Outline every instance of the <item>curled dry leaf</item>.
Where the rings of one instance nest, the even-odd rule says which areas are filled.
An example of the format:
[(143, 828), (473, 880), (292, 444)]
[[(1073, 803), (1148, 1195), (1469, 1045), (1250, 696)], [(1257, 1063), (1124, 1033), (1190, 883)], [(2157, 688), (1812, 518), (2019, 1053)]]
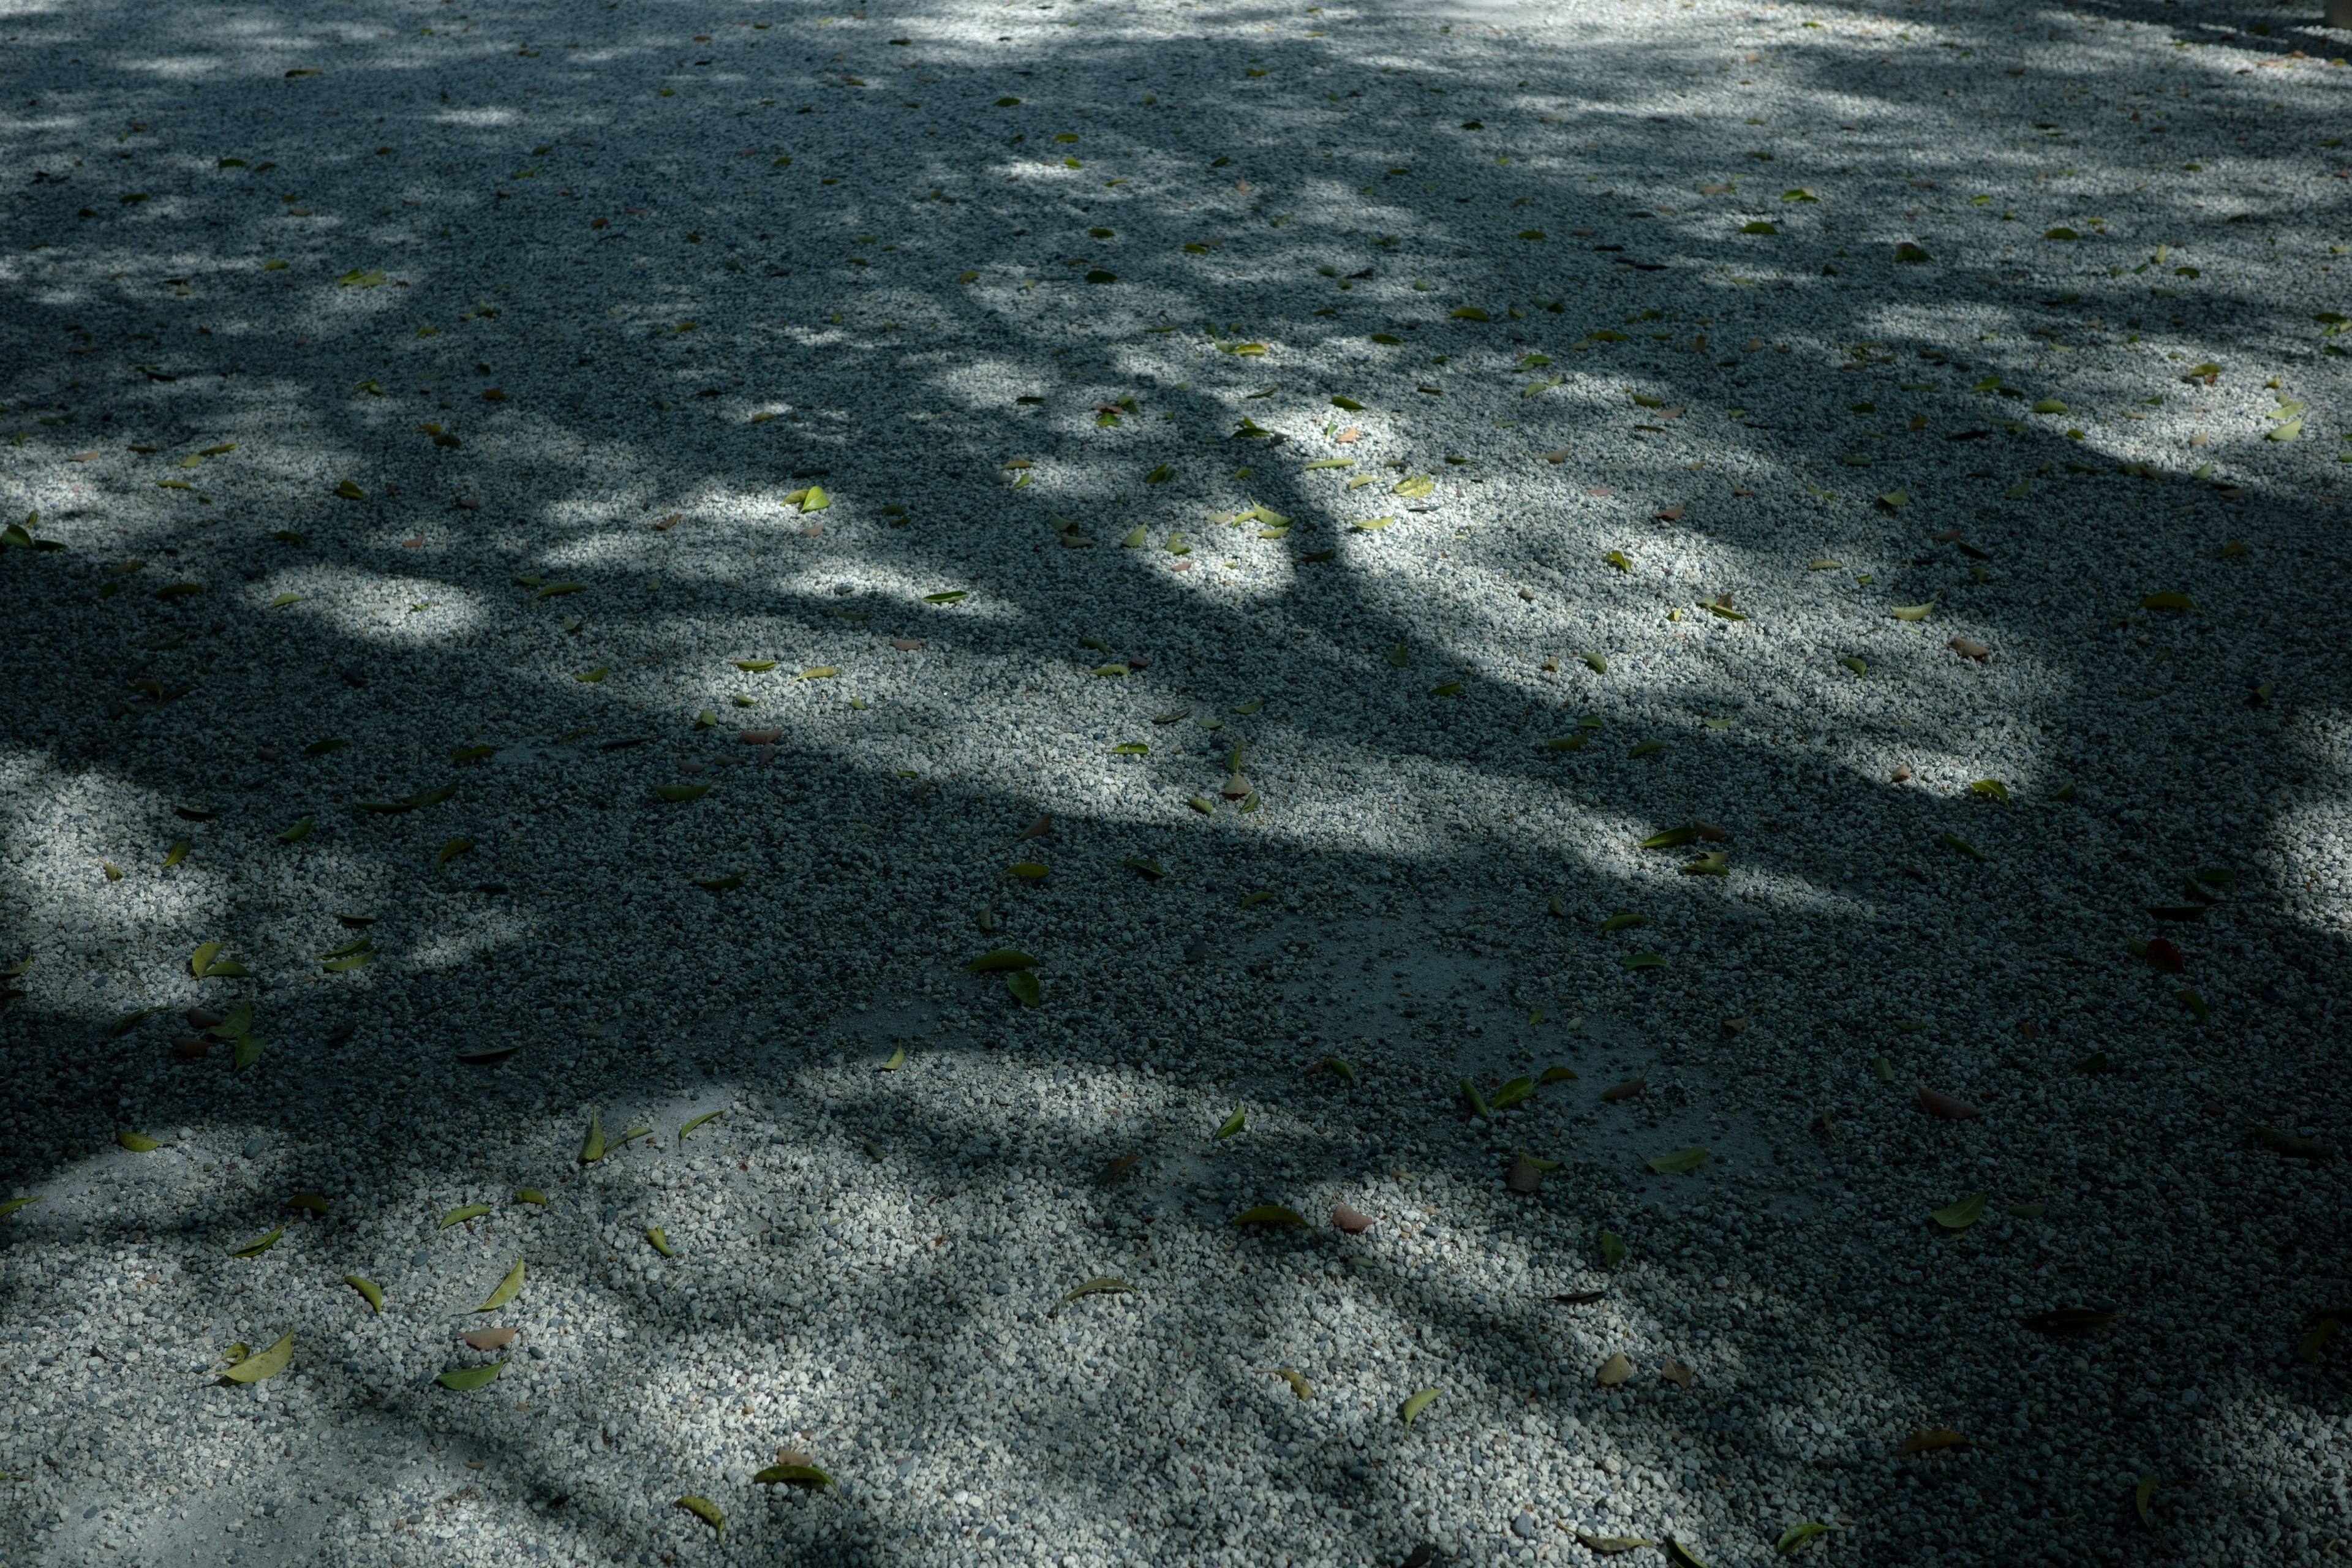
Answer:
[(1346, 1235), (1359, 1234), (1371, 1226), (1375, 1222), (1372, 1217), (1343, 1203), (1334, 1205), (1331, 1216), (1333, 1226)]
[(1981, 1119), (1981, 1112), (1972, 1105), (1949, 1095), (1921, 1086), (1916, 1089), (1917, 1102), (1921, 1110), (1936, 1117), (1955, 1121)]
[(1616, 1387), (1627, 1382), (1633, 1373), (1633, 1364), (1622, 1352), (1613, 1353), (1596, 1372), (1597, 1381), (1604, 1387)]
[(1948, 646), (1953, 650), (1964, 658), (1982, 662), (1988, 658), (1991, 650), (1989, 646), (1966, 637), (1954, 637)]
[(892, 637), (889, 645), (895, 649), (901, 651), (914, 651), (922, 649), (926, 646), (924, 639), (903, 637)]
[(460, 1335), (461, 1342), (474, 1350), (487, 1352), (499, 1349), (513, 1340), (517, 1331), (512, 1326), (473, 1331)]

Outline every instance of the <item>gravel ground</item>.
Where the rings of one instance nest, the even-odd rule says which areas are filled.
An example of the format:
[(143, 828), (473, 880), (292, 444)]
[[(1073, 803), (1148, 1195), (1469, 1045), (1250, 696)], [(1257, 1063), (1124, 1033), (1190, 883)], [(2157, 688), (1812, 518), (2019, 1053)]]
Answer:
[[(844, 13), (776, 4), (87, 4), (6, 8), (0, 491), (25, 530), (0, 556), (6, 1101), (0, 1269), (0, 1560), (28, 1564), (1504, 1564), (1829, 1559), (1882, 1564), (2337, 1563), (2352, 1547), (2344, 1163), (2347, 805), (2341, 439), (2347, 37), (2253, 5), (1651, 5), (1297, 9), (1111, 0)], [(835, 1489), (757, 1478), (805, 1462)]]

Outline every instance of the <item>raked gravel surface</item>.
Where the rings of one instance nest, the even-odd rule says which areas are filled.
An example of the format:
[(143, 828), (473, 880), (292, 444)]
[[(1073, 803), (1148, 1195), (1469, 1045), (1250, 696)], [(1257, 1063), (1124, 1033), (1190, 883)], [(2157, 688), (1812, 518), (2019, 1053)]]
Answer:
[[(2215, 5), (939, 5), (22, 2), (0, 6), (0, 1560), (14, 1564), (1481, 1564), (1624, 1563), (1955, 1564), (2338, 1564), (2348, 1551), (2347, 1247), (2346, 501), (2347, 36), (2294, 9)], [(291, 1361), (249, 1384), (219, 1375), (233, 1342)], [(837, 1492), (753, 1479), (799, 1453)], [(1530, 1194), (1505, 1184), (1518, 1150), (1556, 1163)], [(1036, 968), (967, 973), (1002, 946)]]

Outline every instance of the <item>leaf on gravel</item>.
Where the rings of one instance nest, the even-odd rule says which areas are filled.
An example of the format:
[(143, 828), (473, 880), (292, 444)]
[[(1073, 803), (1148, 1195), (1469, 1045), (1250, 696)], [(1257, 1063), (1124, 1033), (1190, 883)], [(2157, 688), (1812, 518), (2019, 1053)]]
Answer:
[(1926, 620), (1935, 606), (1937, 601), (1932, 599), (1927, 603), (1915, 605), (1892, 607), (1888, 613), (1895, 618), (1910, 622), (1920, 622)]
[[(1538, 1084), (1577, 1080), (1579, 1076), (1574, 1070), (1563, 1066), (1555, 1066), (1547, 1068), (1538, 1078)], [(1530, 1022), (1540, 1021), (1540, 1009), (1538, 1017)]]
[(2020, 1320), (2024, 1326), (2041, 1332), (2058, 1334), (2081, 1334), (2094, 1331), (2116, 1321), (2117, 1314), (2112, 1311), (2088, 1307), (2074, 1307), (2047, 1310), (2029, 1315)]
[(1984, 862), (1988, 858), (1966, 841), (1952, 834), (1947, 832), (1937, 835), (1937, 842), (1943, 846), (1979, 862)]
[(1673, 1538), (1669, 1536), (1664, 1543), (1664, 1556), (1670, 1568), (1706, 1568), (1706, 1564), (1702, 1563)]
[(965, 966), (968, 973), (978, 973), (1002, 970), (1030, 969), (1037, 967), (1038, 960), (1018, 950), (1000, 949), (980, 955)]
[(329, 1202), (322, 1194), (308, 1192), (301, 1192), (294, 1194), (286, 1201), (285, 1206), (311, 1212), (322, 1216), (328, 1215), (331, 1210)]
[(383, 1293), (382, 1289), (363, 1277), (356, 1275), (343, 1276), (343, 1282), (351, 1286), (367, 1300), (375, 1315), (381, 1315), (383, 1309)]
[(685, 803), (699, 799), (714, 786), (711, 781), (690, 784), (656, 784), (652, 786), (656, 794), (666, 802)]
[(1230, 1116), (1216, 1131), (1214, 1139), (1221, 1141), (1233, 1137), (1245, 1129), (1245, 1106), (1237, 1105)]
[(793, 679), (801, 680), (837, 678), (841, 672), (839, 667), (821, 666), (802, 671)]
[(443, 1216), (437, 1228), (443, 1230), (490, 1213), (490, 1205), (484, 1204), (473, 1204), (452, 1210)]
[(133, 1131), (121, 1131), (115, 1136), (118, 1145), (131, 1152), (147, 1152), (155, 1151), (164, 1146), (163, 1142)]
[(1132, 869), (1148, 880), (1157, 881), (1165, 878), (1166, 872), (1157, 861), (1147, 858), (1132, 857), (1122, 860), (1120, 864), (1123, 868)]
[(542, 1190), (532, 1187), (518, 1188), (514, 1195), (513, 1202), (531, 1204), (542, 1207), (548, 1206), (548, 1198)]
[(1429, 1387), (1417, 1392), (1404, 1401), (1400, 1409), (1401, 1419), (1408, 1426), (1412, 1426), (1416, 1419), (1439, 1395), (1442, 1391), (1439, 1387)]
[(518, 1295), (525, 1281), (525, 1263), (520, 1258), (487, 1300), (474, 1310), (480, 1311), (490, 1311), (506, 1305)]
[(674, 1258), (678, 1255), (667, 1237), (666, 1227), (654, 1226), (646, 1228), (643, 1233), (649, 1244), (665, 1258)]
[[(891, 1056), (877, 1070), (888, 1072), (898, 1070), (904, 1064), (907, 1057), (903, 1043), (897, 1045)], [(682, 1142), (686, 1129), (682, 1128), (680, 1136)]]
[(1005, 989), (1022, 1006), (1033, 1008), (1040, 1005), (1042, 998), (1042, 986), (1035, 975), (1028, 971), (1012, 971), (1005, 974)]
[(2176, 592), (2161, 592), (2144, 596), (2137, 606), (2143, 609), (2158, 609), (2193, 612), (2198, 608), (2187, 595)]
[(228, 1380), (247, 1384), (263, 1381), (284, 1371), (291, 1361), (294, 1335), (289, 1331), (268, 1350), (238, 1359), (220, 1374)]
[(2301, 1136), (2258, 1123), (2252, 1123), (2257, 1141), (2266, 1147), (2291, 1157), (2324, 1162), (2335, 1160), (2338, 1152), (2337, 1146), (2322, 1141)]
[(1538, 1159), (1528, 1155), (1523, 1150), (1515, 1153), (1506, 1172), (1505, 1181), (1507, 1190), (1524, 1194), (1535, 1194), (1540, 1191), (1543, 1175), (1549, 1170), (1558, 1168), (1559, 1162)]
[(1945, 1120), (1960, 1121), (1981, 1119), (1981, 1112), (1970, 1104), (1947, 1094), (1921, 1086), (1916, 1089), (1916, 1101), (1920, 1109), (1929, 1114)]
[(1626, 1536), (1595, 1536), (1580, 1531), (1573, 1533), (1579, 1543), (1592, 1552), (1601, 1555), (1612, 1555), (1652, 1546), (1655, 1543), (1649, 1539)]
[(1600, 1099), (1606, 1103), (1617, 1103), (1638, 1096), (1643, 1092), (1646, 1081), (1645, 1075), (1618, 1084), (1603, 1091)]
[(1614, 1353), (1597, 1369), (1596, 1379), (1603, 1387), (1616, 1387), (1627, 1382), (1633, 1374), (1633, 1367), (1628, 1357), (1622, 1351)]
[(1470, 1109), (1471, 1113), (1491, 1123), (1493, 1119), (1492, 1111), (1480, 1089), (1472, 1079), (1464, 1076), (1459, 1081), (1460, 1094)]
[(473, 1066), (487, 1066), (499, 1063), (519, 1053), (524, 1047), (520, 1043), (483, 1047), (457, 1053), (456, 1058), (460, 1064)]
[(579, 1162), (583, 1164), (595, 1163), (602, 1160), (607, 1152), (607, 1144), (602, 1126), (600, 1113), (592, 1112), (592, 1119), (577, 1157)]
[(1703, 1146), (1692, 1146), (1645, 1160), (1645, 1163), (1654, 1172), (1661, 1174), (1687, 1174), (1696, 1171), (1709, 1156), (1709, 1151)]
[(1133, 1288), (1122, 1279), (1114, 1277), (1103, 1276), (1089, 1279), (1061, 1297), (1049, 1310), (1049, 1316), (1072, 1301), (1086, 1296), (1103, 1293), (1130, 1293)]
[(1532, 1098), (1535, 1092), (1535, 1081), (1529, 1077), (1518, 1077), (1510, 1080), (1499, 1088), (1489, 1100), (1490, 1109), (1496, 1110), (1508, 1109)]
[(1622, 1265), (1628, 1255), (1626, 1247), (1622, 1238), (1610, 1232), (1603, 1231), (1599, 1234), (1599, 1246), (1605, 1267), (1613, 1268)]
[(838, 1486), (826, 1472), (810, 1464), (781, 1462), (758, 1472), (751, 1478), (754, 1483), (765, 1485), (784, 1484), (838, 1492)]
[(1331, 1217), (1334, 1226), (1346, 1235), (1359, 1234), (1375, 1224), (1374, 1218), (1343, 1203), (1334, 1205)]
[(274, 1247), (285, 1232), (282, 1226), (264, 1236), (232, 1249), (228, 1256), (238, 1258), (248, 1258), (257, 1257)]
[(1307, 1379), (1295, 1370), (1287, 1368), (1268, 1369), (1269, 1374), (1281, 1377), (1289, 1384), (1297, 1398), (1303, 1401), (1313, 1398), (1313, 1388)]
[(2031, 1220), (2042, 1218), (2047, 1214), (2050, 1206), (2046, 1200), (2028, 1204), (2003, 1205), (2003, 1211), (2014, 1218)]
[(1987, 1194), (1979, 1192), (1930, 1214), (1930, 1217), (1937, 1226), (1948, 1231), (1957, 1233), (1966, 1230), (1981, 1217), (1987, 1206)]
[(1280, 1205), (1261, 1205), (1246, 1210), (1229, 1223), (1233, 1226), (1292, 1226), (1306, 1227), (1308, 1222), (1295, 1210)]
[(1950, 1429), (1920, 1429), (1903, 1441), (1898, 1450), (1901, 1455), (1909, 1456), (1924, 1452), (1971, 1446), (1969, 1439), (1960, 1432)]

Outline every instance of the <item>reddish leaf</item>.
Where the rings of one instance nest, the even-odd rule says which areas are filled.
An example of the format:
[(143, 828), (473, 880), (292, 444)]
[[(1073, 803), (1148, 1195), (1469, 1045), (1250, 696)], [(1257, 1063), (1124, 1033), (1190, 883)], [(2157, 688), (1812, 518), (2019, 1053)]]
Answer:
[(514, 1338), (517, 1331), (510, 1327), (499, 1327), (471, 1331), (460, 1336), (462, 1342), (478, 1351), (491, 1351), (505, 1345)]
[(1922, 1086), (1917, 1089), (1917, 1101), (1921, 1109), (1930, 1114), (1945, 1120), (1958, 1121), (1981, 1119), (1981, 1112), (1971, 1105), (1956, 1098)]
[(1333, 1225), (1344, 1233), (1351, 1235), (1360, 1233), (1375, 1224), (1372, 1217), (1362, 1213), (1343, 1203), (1334, 1205), (1331, 1216)]
[(1654, 514), (1656, 521), (1670, 522), (1679, 521), (1685, 513), (1685, 507), (1680, 504), (1660, 510)]
[(742, 744), (756, 746), (772, 746), (780, 742), (782, 734), (781, 730), (740, 732), (739, 738)]
[(2177, 947), (2166, 939), (2158, 938), (2147, 943), (2146, 957), (2152, 967), (2162, 973), (2176, 974), (2185, 974), (2185, 959)]

